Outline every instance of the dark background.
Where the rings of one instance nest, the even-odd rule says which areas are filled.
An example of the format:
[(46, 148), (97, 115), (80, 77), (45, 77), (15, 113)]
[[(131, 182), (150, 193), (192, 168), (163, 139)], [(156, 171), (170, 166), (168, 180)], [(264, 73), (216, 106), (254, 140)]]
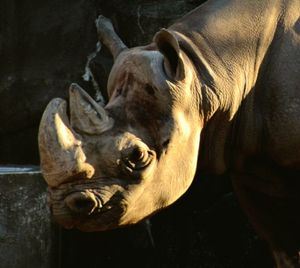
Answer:
[[(98, 14), (102, 14), (112, 19), (116, 30), (129, 47), (149, 43), (156, 31), (171, 24), (175, 20), (205, 1), (173, 0), (156, 1), (150, 0), (124, 1), (120, 0), (43, 0), (0, 0), (0, 158), (0, 164), (39, 164), (37, 142), (37, 134), (39, 121), (46, 105), (54, 97), (67, 98), (67, 90), (70, 83), (77, 82), (93, 96), (97, 93), (92, 83), (82, 80), (88, 55), (95, 50), (97, 39), (94, 21)], [(240, 209), (232, 190), (230, 182), (227, 175), (217, 177), (201, 174), (197, 174), (192, 186), (186, 194), (170, 208), (150, 219), (150, 224), (143, 223), (129, 228), (102, 233), (82, 233), (75, 230), (68, 231), (57, 228), (60, 236), (59, 249), (55, 267), (156, 267), (198, 267), (203, 268), (248, 267), (263, 268), (272, 267), (266, 246), (256, 235)], [(106, 80), (112, 64), (112, 59), (105, 48), (101, 48), (95, 59), (89, 64), (95, 79), (105, 96)]]

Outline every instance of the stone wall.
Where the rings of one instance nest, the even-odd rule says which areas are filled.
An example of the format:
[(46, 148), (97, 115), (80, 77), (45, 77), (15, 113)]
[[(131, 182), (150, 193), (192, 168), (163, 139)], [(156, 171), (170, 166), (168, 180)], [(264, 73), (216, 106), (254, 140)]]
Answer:
[(40, 171), (36, 168), (30, 167), (0, 167), (0, 267), (7, 268), (44, 268), (57, 267), (58, 261), (58, 238), (57, 227), (55, 228), (51, 221), (50, 213), (46, 203), (46, 184), (42, 178)]
[(38, 168), (18, 167), (0, 167), (0, 267), (11, 268), (55, 268), (78, 267), (92, 268), (103, 267), (107, 268), (128, 267), (151, 268), (187, 268), (191, 267), (204, 268), (265, 268), (272, 267), (266, 246), (256, 235), (238, 205), (234, 194), (230, 193), (230, 186), (227, 180), (220, 181), (218, 177), (211, 177), (202, 181), (195, 181), (193, 185), (183, 197), (171, 207), (156, 215), (146, 222), (127, 228), (105, 232), (93, 233), (84, 233), (74, 230), (63, 230), (52, 222), (49, 210), (47, 206), (46, 185)]

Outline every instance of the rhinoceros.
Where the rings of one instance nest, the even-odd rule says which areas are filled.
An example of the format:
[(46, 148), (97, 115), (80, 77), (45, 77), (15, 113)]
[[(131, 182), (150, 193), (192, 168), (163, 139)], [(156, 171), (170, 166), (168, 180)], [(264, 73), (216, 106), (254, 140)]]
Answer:
[(77, 228), (84, 231), (101, 231), (137, 223), (175, 202), (189, 188), (197, 170), (214, 174), (230, 173), (233, 185), (241, 205), (259, 234), (268, 242), (273, 252), (278, 267), (298, 267), (298, 253), (300, 245), (300, 215), (299, 211), (300, 187), (300, 0), (210, 0), (180, 19), (168, 28), (158, 31), (149, 45), (129, 49), (116, 34), (110, 21), (102, 15), (95, 21), (100, 41), (108, 47), (114, 59), (114, 64), (109, 76), (107, 89), (109, 100), (104, 107), (94, 100), (77, 84), (71, 84), (69, 91), (69, 106), (65, 100), (57, 98), (49, 103), (41, 120), (39, 132), (39, 146), (42, 172), (49, 186), (49, 198), (53, 214), (58, 223), (67, 228)]

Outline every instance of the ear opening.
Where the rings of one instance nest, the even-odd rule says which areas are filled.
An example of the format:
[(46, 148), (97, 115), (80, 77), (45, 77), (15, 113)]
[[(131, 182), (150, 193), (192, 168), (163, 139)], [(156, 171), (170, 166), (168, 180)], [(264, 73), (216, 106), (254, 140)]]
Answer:
[(154, 37), (154, 41), (156, 44), (158, 49), (164, 56), (164, 66), (166, 74), (171, 78), (177, 80), (182, 80), (184, 77), (184, 68), (181, 56), (179, 44), (177, 40), (173, 34), (169, 31), (166, 29), (161, 29)]

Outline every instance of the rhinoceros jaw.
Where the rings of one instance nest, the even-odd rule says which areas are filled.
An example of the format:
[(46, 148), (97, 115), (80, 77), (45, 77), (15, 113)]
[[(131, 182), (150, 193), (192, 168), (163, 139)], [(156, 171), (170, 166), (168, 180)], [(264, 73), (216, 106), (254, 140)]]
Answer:
[(83, 178), (91, 178), (94, 173), (94, 168), (86, 162), (86, 157), (81, 146), (81, 142), (71, 127), (66, 112), (67, 103), (63, 100), (58, 98), (51, 101), (48, 105), (42, 117), (39, 129), (39, 144), (41, 167), (44, 177), (50, 187), (54, 187), (78, 177)]

